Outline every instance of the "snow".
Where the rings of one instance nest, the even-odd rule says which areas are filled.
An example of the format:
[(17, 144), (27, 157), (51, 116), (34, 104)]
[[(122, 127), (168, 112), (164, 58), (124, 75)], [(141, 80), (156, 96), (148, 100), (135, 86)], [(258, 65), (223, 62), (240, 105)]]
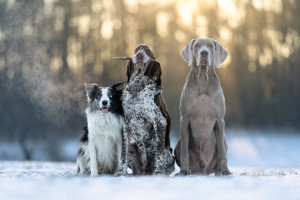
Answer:
[[(229, 168), (233, 174), (226, 177), (217, 177), (213, 175), (207, 176), (196, 176), (174, 177), (174, 174), (180, 170), (177, 166), (175, 172), (169, 177), (161, 176), (123, 177), (102, 176), (94, 178), (87, 176), (80, 176), (76, 175), (77, 167), (75, 162), (44, 162), (0, 161), (0, 199), (11, 200), (15, 200), (22, 199), (27, 200), (38, 199), (47, 200), (53, 199), (57, 200), (68, 199), (76, 200), (83, 199), (168, 199), (174, 200), (179, 199), (271, 199), (300, 199), (300, 135), (292, 134), (268, 134), (262, 135), (257, 132), (237, 134), (231, 132), (227, 135), (228, 145), (228, 158)], [(176, 139), (171, 141), (173, 148)], [(74, 149), (70, 143), (66, 145)]]

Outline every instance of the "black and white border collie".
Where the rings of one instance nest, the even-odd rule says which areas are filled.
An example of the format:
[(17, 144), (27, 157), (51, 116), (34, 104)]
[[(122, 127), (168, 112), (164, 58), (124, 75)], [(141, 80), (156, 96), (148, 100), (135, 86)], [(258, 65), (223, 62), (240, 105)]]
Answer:
[(80, 174), (89, 173), (93, 176), (97, 176), (100, 174), (113, 174), (118, 171), (121, 158), (122, 140), (122, 130), (124, 121), (122, 103), (121, 99), (122, 95), (122, 91), (124, 87), (124, 83), (118, 83), (108, 87), (100, 87), (95, 84), (86, 84), (85, 88), (87, 95), (88, 105), (85, 111), (87, 119), (87, 125), (84, 129), (85, 133), (81, 140), (83, 142), (83, 146), (79, 151), (77, 155), (78, 173)]

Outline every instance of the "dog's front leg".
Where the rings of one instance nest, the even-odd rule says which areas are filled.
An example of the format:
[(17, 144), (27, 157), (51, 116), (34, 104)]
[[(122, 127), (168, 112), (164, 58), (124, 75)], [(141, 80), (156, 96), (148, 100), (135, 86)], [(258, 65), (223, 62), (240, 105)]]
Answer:
[(146, 175), (147, 173), (146, 174), (147, 158), (147, 154), (145, 145), (142, 141), (138, 141), (137, 144), (139, 150), (141, 155), (142, 165), (142, 175)]
[(122, 153), (122, 142), (121, 142), (117, 144), (117, 157), (118, 165), (116, 171), (117, 173), (119, 171), (121, 163), (122, 163), (122, 155), (121, 157)]
[(130, 138), (129, 140), (128, 128), (126, 124), (123, 125), (122, 138), (121, 155), (121, 161), (119, 163), (119, 169), (115, 176), (125, 176), (127, 173), (127, 169), (128, 163), (127, 165), (128, 157), (127, 159), (128, 153), (128, 149)]
[[(141, 155), (142, 167), (141, 175), (146, 175), (146, 167), (148, 162), (147, 161), (147, 152), (146, 147), (144, 141), (145, 141), (144, 137), (147, 135), (147, 131), (143, 129), (144, 127), (138, 130), (134, 130), (135, 136), (134, 134), (134, 138), (136, 142), (140, 155)], [(138, 122), (136, 123), (140, 123), (142, 122)]]
[(189, 130), (189, 125), (188, 118), (187, 116), (183, 117), (183, 115), (180, 120), (180, 128), (181, 142), (180, 161), (181, 165), (180, 172), (175, 175), (187, 175), (191, 173), (189, 167), (189, 150), (188, 152), (189, 144), (189, 136), (190, 134), (188, 128)]
[(98, 168), (97, 159), (96, 150), (96, 146), (91, 142), (88, 147), (89, 147), (90, 158), (90, 162), (91, 176), (98, 176)]
[(225, 121), (222, 119), (221, 119), (216, 122), (216, 129), (215, 133), (218, 151), (218, 154), (217, 169), (215, 174), (218, 175), (230, 175), (231, 173), (228, 168), (227, 163), (227, 148), (225, 132)]
[(155, 174), (165, 174), (166, 163), (165, 152), (164, 150), (165, 146), (165, 136), (166, 130), (165, 126), (159, 126), (157, 132), (157, 145), (156, 160), (156, 169), (154, 173)]

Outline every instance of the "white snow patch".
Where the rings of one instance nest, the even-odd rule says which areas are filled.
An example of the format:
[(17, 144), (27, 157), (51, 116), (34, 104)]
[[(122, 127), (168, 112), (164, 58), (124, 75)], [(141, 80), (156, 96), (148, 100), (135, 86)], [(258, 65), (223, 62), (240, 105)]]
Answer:
[[(228, 162), (232, 175), (225, 177), (217, 177), (213, 175), (207, 176), (197, 176), (173, 177), (179, 170), (177, 165), (175, 172), (170, 177), (160, 176), (128, 177), (123, 177), (101, 176), (94, 178), (90, 178), (90, 176), (80, 176), (76, 175), (77, 167), (75, 163), (36, 162), (18, 162), (4, 161), (0, 162), (0, 199), (11, 200), (31, 200), (33, 199), (54, 200), (73, 199), (71, 200), (94, 199), (120, 199), (125, 200), (146, 199), (170, 199), (174, 200), (179, 199), (241, 199), (245, 200), (249, 199), (281, 199), (300, 199), (300, 159), (299, 155), (300, 149), (300, 135), (294, 134), (259, 134), (258, 132), (237, 134), (231, 132), (227, 133), (228, 151)], [(66, 143), (62, 150), (64, 155), (73, 156), (75, 161), (76, 152), (78, 151), (76, 141)], [(12, 151), (19, 148), (0, 144), (3, 151), (7, 149)], [(171, 141), (173, 149), (175, 147), (177, 139), (173, 137)]]
[(21, 199), (26, 200), (38, 199), (49, 200), (57, 200), (70, 199), (74, 200), (91, 199), (128, 199), (132, 200), (139, 199), (173, 199), (220, 199), (224, 200), (229, 199), (241, 199), (245, 200), (250, 199), (300, 199), (300, 169), (253, 169), (249, 168), (229, 167), (234, 174), (228, 177), (204, 176), (170, 177), (160, 176), (128, 177), (101, 176), (94, 178), (87, 176), (76, 176), (76, 163), (26, 162), (1, 162), (0, 164), (0, 198), (7, 200), (17, 200)]

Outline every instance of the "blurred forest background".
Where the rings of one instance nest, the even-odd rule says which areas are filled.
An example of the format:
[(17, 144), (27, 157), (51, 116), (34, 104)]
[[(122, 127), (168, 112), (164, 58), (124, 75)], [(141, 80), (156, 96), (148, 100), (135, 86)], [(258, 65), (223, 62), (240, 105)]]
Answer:
[[(273, 128), (294, 129), (299, 130), (300, 108), (300, 1), (292, 0), (43, 0), (0, 0), (0, 141), (14, 143), (23, 153), (26, 160), (45, 158), (51, 160), (62, 160), (58, 148), (63, 140), (78, 139), (81, 134), (81, 128), (85, 123), (84, 112), (86, 101), (83, 83), (96, 83), (105, 86), (126, 80), (126, 61), (109, 60), (114, 56), (131, 56), (136, 46), (141, 43), (150, 44), (156, 57), (161, 63), (163, 70), (164, 97), (172, 118), (172, 135), (179, 136), (179, 99), (189, 68), (179, 54), (185, 45), (192, 39), (198, 37), (209, 37), (217, 40), (229, 51), (230, 56), (220, 69), (216, 69), (224, 91), (227, 106), (226, 121), (227, 128), (260, 129)], [(41, 152), (34, 150), (40, 145)], [(2, 148), (10, 149), (2, 143)], [(39, 155), (32, 155), (33, 150)], [(8, 159), (3, 153), (2, 158)], [(49, 152), (43, 156), (43, 152)]]

